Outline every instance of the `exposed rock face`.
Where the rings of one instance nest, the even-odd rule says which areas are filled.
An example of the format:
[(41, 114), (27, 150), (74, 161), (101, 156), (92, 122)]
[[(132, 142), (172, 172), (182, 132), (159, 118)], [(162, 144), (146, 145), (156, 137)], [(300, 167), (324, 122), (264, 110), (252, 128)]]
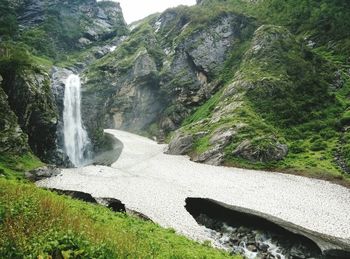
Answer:
[(126, 129), (141, 130), (147, 125), (150, 125), (157, 117), (161, 109), (161, 102), (159, 94), (157, 91), (158, 79), (158, 73), (155, 61), (146, 51), (142, 53), (139, 53), (134, 63), (131, 76), (125, 80), (120, 90), (113, 98), (113, 102), (110, 107), (110, 111), (114, 128)]
[[(235, 45), (236, 40), (240, 39), (242, 30), (251, 30), (255, 25), (247, 18), (241, 15), (227, 14), (212, 21), (207, 28), (199, 30), (193, 30), (188, 19), (180, 16), (176, 9), (167, 11), (154, 19), (145, 22), (133, 30), (128, 38), (112, 53), (99, 60), (91, 70), (87, 70), (84, 76), (85, 80), (85, 89), (83, 93), (83, 110), (84, 116), (87, 120), (87, 126), (92, 140), (96, 143), (101, 137), (103, 127), (111, 127), (140, 133), (141, 132), (150, 131), (151, 126), (155, 128), (157, 132), (151, 132), (160, 138), (163, 132), (167, 133), (178, 128), (183, 120), (197, 107), (210, 97), (219, 88), (219, 82), (213, 79), (221, 72), (228, 53)], [(178, 35), (180, 40), (172, 42)]]
[[(40, 61), (32, 60), (31, 52), (56, 59), (65, 58), (74, 51), (80, 50), (92, 44), (96, 45), (84, 53), (84, 58), (71, 69), (80, 73), (87, 65), (109, 53), (112, 46), (120, 44), (123, 35), (127, 34), (127, 28), (119, 3), (111, 1), (98, 2), (94, 0), (64, 1), (55, 0), (51, 1), (41, 0), (19, 0), (8, 3), (17, 17), (21, 33), (16, 41), (23, 41), (30, 47), (30, 51), (25, 47), (17, 46), (23, 53), (25, 62), (16, 64), (11, 69), (4, 65), (0, 74), (4, 77), (2, 87), (8, 97), (9, 111), (12, 110), (17, 117), (20, 128), (28, 135), (28, 140), (31, 151), (43, 161), (61, 166), (71, 166), (69, 160), (62, 150), (63, 144), (62, 128), (63, 122), (58, 118), (62, 118), (65, 80), (71, 71), (54, 67), (51, 74), (52, 79), (50, 83), (50, 77), (47, 72), (49, 68)], [(0, 55), (18, 57), (15, 55), (9, 55), (5, 50), (1, 49)], [(17, 44), (13, 48), (16, 54)], [(22, 149), (29, 149), (25, 144)], [(6, 125), (5, 129), (9, 130), (10, 126)], [(10, 143), (5, 145), (10, 148)], [(52, 90), (49, 84), (52, 83)], [(17, 130), (19, 135), (21, 130)], [(51, 89), (54, 94), (52, 97)]]
[[(250, 107), (251, 103), (247, 103), (248, 97), (256, 103), (262, 102), (258, 94), (265, 91), (271, 95), (264, 98), (267, 99), (274, 95), (267, 89), (271, 88), (284, 87), (282, 82), (278, 79), (269, 79), (269, 75), (263, 78), (256, 78), (256, 71), (267, 71), (268, 67), (278, 63), (281, 58), (287, 56), (286, 49), (295, 51), (293, 53), (301, 53), (300, 47), (291, 33), (283, 27), (275, 26), (261, 26), (254, 34), (251, 45), (243, 56), (242, 62), (243, 66), (242, 70), (237, 71), (233, 81), (224, 88), (221, 94), (211, 106), (206, 118), (189, 124), (179, 130), (185, 135), (189, 132), (193, 133), (206, 131), (208, 133), (194, 140), (193, 148), (198, 143), (205, 144), (205, 150), (203, 153), (203, 146), (196, 155), (196, 150), (191, 149), (187, 151), (193, 154), (192, 159), (193, 161), (215, 165), (219, 165), (224, 163), (230, 159), (234, 159), (238, 158), (246, 160), (252, 163), (278, 161), (284, 159), (288, 153), (288, 148), (283, 138), (280, 137), (266, 121), (262, 121), (258, 114)], [(273, 81), (277, 80), (280, 84)]]
[[(7, 96), (1, 87), (0, 88), (0, 154), (6, 153), (13, 154), (22, 154), (28, 151), (29, 147), (27, 143), (27, 135), (23, 133), (17, 122), (17, 116), (12, 112), (8, 103)], [(0, 75), (0, 86), (2, 80)]]
[[(163, 106), (161, 97), (159, 92), (158, 73), (155, 60), (147, 51), (143, 50), (135, 54), (134, 61), (130, 67), (126, 70), (121, 70), (120, 64), (118, 59), (112, 59), (111, 55), (106, 56), (109, 62), (117, 61), (117, 64), (110, 63), (102, 67), (98, 74), (94, 73), (90, 74), (90, 70), (85, 71), (84, 75), (82, 99), (83, 116), (87, 122), (86, 126), (93, 142), (96, 143), (102, 139), (102, 128), (116, 128), (141, 132), (148, 125), (152, 124), (158, 116)], [(103, 63), (104, 58), (100, 59)]]
[(222, 147), (223, 146), (217, 145), (201, 154), (196, 156), (192, 158), (192, 161), (196, 162), (203, 163), (211, 165), (215, 165), (218, 166), (222, 164), (224, 160), (224, 155)]
[[(234, 136), (237, 132), (238, 127), (234, 128), (230, 128), (222, 127), (223, 128), (218, 128), (213, 134), (209, 140), (210, 148), (202, 154), (198, 154), (192, 157), (192, 160), (196, 162), (204, 163), (219, 166), (217, 165), (222, 165), (225, 159), (225, 152), (224, 150), (226, 146), (230, 144), (230, 142)], [(201, 137), (205, 137), (207, 133), (206, 134), (199, 136)]]
[(2, 86), (8, 97), (9, 105), (18, 118), (18, 122), (21, 128), (28, 136), (29, 144), (33, 152), (44, 161), (48, 162), (55, 156), (56, 146), (56, 129), (58, 117), (57, 118), (56, 107), (53, 101), (51, 92), (49, 75), (43, 71), (34, 71), (27, 69), (16, 72), (12, 71), (3, 75), (4, 79)]
[(260, 162), (266, 162), (282, 160), (288, 153), (288, 146), (280, 143), (274, 138), (259, 138), (257, 139), (253, 139), (253, 141), (245, 140), (233, 151), (233, 155), (238, 156), (247, 160), (255, 162), (259, 161)]
[[(166, 50), (174, 54), (171, 63), (164, 68), (166, 76), (161, 81), (161, 90), (165, 92), (169, 102), (168, 106), (172, 107), (171, 112), (167, 111), (162, 115), (160, 126), (166, 131), (173, 130), (179, 126), (184, 118), (188, 116), (195, 107), (201, 104), (211, 96), (217, 89), (219, 85), (214, 79), (222, 69), (229, 50), (235, 47), (235, 40), (240, 38), (241, 30), (248, 30), (255, 26), (245, 17), (231, 14), (220, 17), (209, 25), (206, 29), (197, 31), (186, 37), (172, 50)], [(169, 28), (170, 19), (176, 19), (165, 13), (158, 19), (161, 24), (159, 28), (159, 34)], [(185, 31), (188, 24), (183, 24), (180, 31)], [(175, 126), (167, 129), (167, 125), (174, 125)], [(166, 125), (162, 122), (167, 121)]]
[[(49, 19), (57, 20), (57, 26), (68, 26), (71, 28), (63, 28), (63, 30), (71, 29), (73, 33), (78, 32), (75, 44), (77, 48), (79, 45), (86, 46), (100, 39), (111, 38), (119, 33), (125, 32), (126, 24), (123, 17), (120, 4), (112, 1), (100, 2), (99, 3), (95, 0), (73, 1), (64, 1), (56, 0), (52, 1), (40, 0), (31, 0), (21, 3), (19, 11), (19, 22), (24, 28), (29, 29), (33, 27), (45, 25), (49, 22)], [(64, 21), (61, 25), (60, 21)]]
[(192, 149), (193, 141), (194, 141), (193, 136), (189, 135), (185, 135), (177, 134), (172, 140), (169, 145), (168, 150), (166, 153), (168, 154), (175, 155), (182, 155), (186, 154)]

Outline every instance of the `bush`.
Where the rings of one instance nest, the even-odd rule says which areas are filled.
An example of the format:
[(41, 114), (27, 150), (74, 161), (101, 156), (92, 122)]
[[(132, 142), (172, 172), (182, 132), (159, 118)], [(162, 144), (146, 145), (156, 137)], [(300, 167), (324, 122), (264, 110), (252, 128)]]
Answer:
[(350, 110), (349, 110), (345, 112), (340, 120), (342, 126), (346, 126), (350, 125)]
[(315, 151), (319, 151), (327, 149), (328, 146), (327, 143), (319, 139), (318, 139), (316, 140), (312, 143), (312, 144), (310, 148), (310, 150)]
[(303, 145), (303, 141), (296, 141), (294, 142), (290, 145), (289, 150), (290, 152), (296, 154), (303, 153), (305, 151), (305, 147)]

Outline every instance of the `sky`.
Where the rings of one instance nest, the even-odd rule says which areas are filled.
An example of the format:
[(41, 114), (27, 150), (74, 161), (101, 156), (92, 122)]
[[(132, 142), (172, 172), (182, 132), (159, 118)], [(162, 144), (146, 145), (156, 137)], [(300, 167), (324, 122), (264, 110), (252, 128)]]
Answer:
[(161, 12), (168, 8), (173, 7), (180, 5), (194, 5), (196, 2), (196, 0), (114, 0), (120, 3), (123, 10), (124, 18), (129, 25), (131, 22), (139, 20), (148, 16), (149, 15), (157, 12)]

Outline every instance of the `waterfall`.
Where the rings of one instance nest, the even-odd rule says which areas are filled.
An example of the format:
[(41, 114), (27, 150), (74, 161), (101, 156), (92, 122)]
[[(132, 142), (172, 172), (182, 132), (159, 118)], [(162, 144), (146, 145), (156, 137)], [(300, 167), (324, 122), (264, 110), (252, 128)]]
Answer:
[(64, 129), (64, 145), (65, 151), (74, 166), (80, 167), (86, 164), (89, 153), (90, 140), (89, 139), (87, 133), (82, 124), (81, 111), (81, 96), (80, 91), (81, 87), (80, 76), (72, 74), (67, 78), (65, 86), (64, 105), (63, 117)]

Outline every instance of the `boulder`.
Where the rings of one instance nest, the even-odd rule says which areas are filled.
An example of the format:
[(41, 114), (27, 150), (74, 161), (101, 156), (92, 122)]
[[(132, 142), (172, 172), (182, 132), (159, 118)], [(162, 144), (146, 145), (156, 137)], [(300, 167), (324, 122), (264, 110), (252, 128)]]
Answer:
[(210, 138), (209, 143), (212, 145), (227, 145), (235, 134), (237, 133), (234, 129), (230, 128), (219, 128), (219, 129), (215, 131), (212, 137)]
[(183, 155), (188, 153), (191, 149), (193, 145), (194, 139), (192, 135), (187, 135), (177, 134), (171, 141), (169, 145), (168, 149), (166, 152), (166, 154), (177, 155)]
[(279, 142), (279, 141), (272, 137), (259, 137), (252, 140), (245, 140), (233, 151), (233, 155), (254, 162), (268, 162), (282, 160), (288, 153), (288, 146)]
[(29, 180), (34, 182), (47, 178), (58, 176), (61, 172), (61, 170), (55, 166), (49, 165), (48, 165), (25, 173), (25, 177)]
[(216, 146), (203, 153), (192, 158), (192, 161), (202, 163), (208, 164), (217, 166), (222, 164), (224, 160), (224, 156), (223, 147), (219, 145)]

